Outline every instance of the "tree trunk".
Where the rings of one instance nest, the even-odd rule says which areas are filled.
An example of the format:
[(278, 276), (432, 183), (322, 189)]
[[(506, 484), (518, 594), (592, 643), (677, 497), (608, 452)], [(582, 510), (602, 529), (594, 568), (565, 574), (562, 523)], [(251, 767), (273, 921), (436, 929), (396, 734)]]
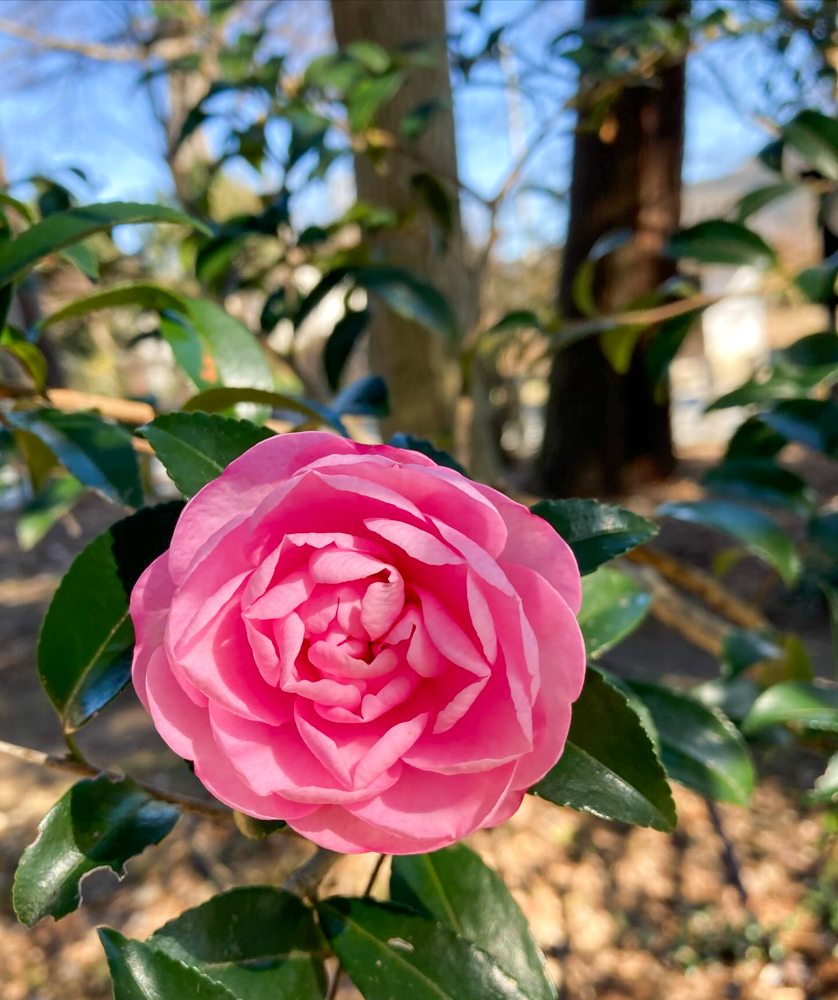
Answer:
[[(662, 257), (662, 247), (679, 224), (684, 125), (685, 69), (683, 63), (661, 73), (660, 86), (628, 87), (616, 100), (607, 129), (576, 132), (570, 198), (570, 218), (559, 293), (559, 309), (565, 317), (579, 316), (572, 297), (573, 278), (598, 238), (615, 229), (631, 228), (636, 238), (597, 264), (594, 299), (604, 313), (626, 308), (632, 301), (654, 289), (674, 273), (674, 263)], [(670, 474), (674, 465), (667, 398), (656, 400), (644, 367), (645, 337), (638, 346), (627, 375), (617, 375), (601, 351), (598, 338), (586, 338), (559, 354), (554, 362), (539, 471), (542, 491), (554, 495), (612, 495), (626, 492)], [(637, 11), (631, 0), (586, 0), (585, 21)], [(680, 12), (686, 5), (675, 0)]]
[[(432, 100), (442, 103), (424, 134), (412, 146), (417, 159), (394, 152), (381, 172), (363, 151), (354, 157), (358, 199), (397, 210), (416, 204), (410, 180), (418, 172), (429, 171), (447, 188), (453, 208), (453, 229), (447, 253), (434, 247), (430, 227), (420, 220), (383, 237), (377, 246), (389, 262), (405, 268), (437, 287), (450, 301), (464, 330), (473, 322), (476, 299), (471, 278), (462, 260), (463, 244), (457, 188), (444, 179), (458, 176), (450, 79), (445, 53), (446, 22), (444, 0), (331, 0), (336, 41), (341, 47), (360, 39), (377, 42), (390, 52), (408, 42), (438, 40), (442, 51), (433, 68), (415, 68), (394, 98), (378, 113), (377, 126), (398, 136), (401, 120), (414, 109)], [(390, 392), (391, 416), (384, 423), (383, 432), (406, 431), (451, 447), (454, 407), (459, 389), (459, 369), (452, 352), (440, 336), (379, 307), (375, 312), (370, 327), (369, 353), (371, 370), (383, 377)]]

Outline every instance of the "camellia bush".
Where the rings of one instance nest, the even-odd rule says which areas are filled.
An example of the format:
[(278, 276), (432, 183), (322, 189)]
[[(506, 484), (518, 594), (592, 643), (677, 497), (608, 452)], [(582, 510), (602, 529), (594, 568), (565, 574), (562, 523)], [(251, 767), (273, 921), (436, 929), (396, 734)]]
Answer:
[[(679, 782), (709, 799), (746, 806), (756, 778), (750, 743), (806, 742), (833, 753), (838, 726), (836, 687), (815, 680), (797, 637), (777, 634), (759, 613), (729, 595), (717, 578), (673, 563), (647, 546), (658, 523), (615, 505), (577, 499), (540, 501), (530, 508), (478, 481), (436, 444), (399, 433), (385, 445), (354, 441), (349, 419), (387, 413), (387, 388), (374, 372), (346, 385), (344, 367), (368, 317), (351, 309), (327, 340), (324, 366), (330, 401), (277, 391), (261, 336), (283, 317), (298, 325), (329, 292), (347, 282), (445, 335), (452, 318), (443, 298), (422, 280), (359, 251), (320, 259), (322, 280), (308, 296), (270, 293), (255, 332), (210, 297), (234, 255), (288, 226), (287, 198), (278, 195), (258, 214), (214, 228), (168, 207), (128, 204), (30, 206), (3, 192), (0, 240), (1, 351), (16, 375), (3, 383), (0, 417), (4, 455), (30, 492), (18, 535), (31, 546), (88, 488), (129, 512), (78, 554), (52, 600), (38, 641), (37, 670), (67, 739), (66, 756), (0, 742), (0, 751), (79, 777), (50, 811), (20, 861), (13, 889), (15, 911), (26, 926), (76, 910), (83, 877), (101, 866), (122, 873), (127, 860), (163, 841), (186, 810), (236, 824), (244, 837), (293, 836), (312, 842), (312, 857), (281, 886), (242, 886), (220, 894), (138, 942), (109, 927), (99, 930), (118, 1000), (321, 998), (334, 996), (342, 969), (368, 1000), (556, 997), (543, 955), (505, 884), (461, 839), (508, 820), (528, 794), (610, 820), (671, 832), (677, 822), (670, 782)], [(790, 440), (838, 457), (836, 404), (827, 391), (838, 376), (835, 333), (824, 332), (772, 357), (765, 371), (716, 406), (747, 404), (759, 410), (736, 433), (725, 458), (706, 478), (707, 500), (669, 505), (658, 513), (724, 531), (792, 588), (808, 580), (838, 606), (838, 528), (833, 510), (818, 510), (804, 481), (777, 461)], [(148, 402), (104, 399), (48, 388), (46, 346), (53, 325), (115, 306), (151, 311), (193, 393), (180, 409), (162, 413)], [(102, 286), (21, 330), (8, 323), (9, 309), (33, 272), (59, 259), (95, 274), (88, 240), (120, 224), (169, 223), (189, 233), (202, 295), (143, 280)], [(720, 659), (720, 678), (691, 692), (615, 678), (597, 660), (642, 623), (663, 582), (677, 582), (728, 620), (708, 634), (707, 617), (678, 624)], [(74, 736), (132, 683), (161, 740), (191, 767), (208, 794), (193, 799), (87, 762)], [(525, 321), (559, 344), (599, 334), (610, 362), (624, 367), (642, 330), (657, 323), (657, 379), (708, 302), (680, 282), (637, 313), (565, 323), (516, 314), (488, 333), (506, 338)], [(833, 260), (796, 278), (780, 275), (775, 252), (747, 225), (746, 205), (736, 219), (709, 220), (675, 236), (671, 255), (701, 262), (758, 264), (798, 293), (823, 302), (833, 293), (838, 267)], [(827, 199), (838, 176), (838, 144), (831, 119), (805, 112), (786, 129), (782, 141), (816, 160), (819, 189)], [(379, 854), (367, 891), (359, 897), (323, 897), (319, 883), (343, 853)], [(328, 159), (325, 120), (310, 121), (295, 101), (296, 137)], [(320, 244), (348, 226), (373, 226), (373, 209), (358, 206), (331, 231), (310, 232), (293, 246)], [(803, 551), (763, 508), (792, 510), (803, 526)], [(153, 486), (152, 461), (161, 463), (182, 498), (160, 503)], [(307, 85), (331, 91), (344, 57), (310, 71)], [(751, 199), (751, 209), (812, 180), (801, 175)], [(830, 802), (838, 787), (834, 758), (812, 794)], [(355, 55), (349, 83), (384, 76)], [(595, 255), (578, 280), (580, 302), (593, 279)], [(375, 883), (384, 857), (392, 856), (388, 889)], [(192, 128), (211, 112), (199, 106)]]

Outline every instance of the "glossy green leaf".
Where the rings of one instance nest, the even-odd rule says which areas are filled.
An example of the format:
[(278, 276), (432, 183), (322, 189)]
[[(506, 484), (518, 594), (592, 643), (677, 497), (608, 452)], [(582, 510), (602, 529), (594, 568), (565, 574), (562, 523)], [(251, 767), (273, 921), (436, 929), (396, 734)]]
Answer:
[[(264, 353), (254, 335), (240, 322), (214, 303), (201, 299), (190, 299), (187, 303), (187, 316), (214, 362), (217, 374), (216, 382), (223, 386), (270, 390), (274, 384), (272, 374)], [(208, 377), (205, 381), (214, 381)]]
[(838, 457), (838, 403), (831, 399), (793, 399), (779, 403), (769, 410), (761, 414), (761, 419), (771, 428), (789, 440), (794, 441), (832, 457)]
[(715, 400), (706, 407), (707, 412), (733, 407), (772, 402), (776, 400), (794, 400), (807, 394), (812, 387), (807, 381), (794, 374), (776, 370), (769, 373), (767, 378), (750, 377), (746, 382)]
[(586, 811), (600, 817), (666, 831), (673, 829), (676, 821), (675, 808), (663, 766), (638, 714), (624, 694), (608, 681), (594, 668), (589, 667), (581, 697), (574, 703), (568, 740), (561, 758), (546, 776), (532, 788), (531, 792), (556, 804)]
[(13, 426), (34, 434), (54, 453), (62, 464), (86, 486), (96, 489), (112, 501), (137, 508), (143, 503), (143, 488), (136, 454), (132, 446), (130, 434), (117, 425), (105, 421), (93, 413), (87, 412), (68, 413), (49, 408), (33, 410), (8, 412), (7, 419)]
[(386, 417), (390, 412), (388, 391), (385, 383), (379, 376), (370, 374), (362, 377), (344, 388), (333, 400), (331, 408), (340, 416), (347, 414)]
[(454, 209), (449, 193), (437, 177), (430, 172), (420, 172), (413, 175), (410, 182), (412, 191), (421, 199), (433, 221), (437, 234), (435, 244), (440, 251), (444, 251), (453, 230), (454, 222)]
[(583, 575), (592, 572), (599, 566), (647, 542), (657, 534), (657, 525), (637, 514), (614, 505), (586, 499), (543, 500), (531, 508), (532, 512), (546, 520), (568, 543), (573, 551)]
[(227, 988), (239, 1000), (319, 1000), (324, 994), (326, 981), (322, 963), (326, 944), (309, 908), (297, 897), (278, 888), (263, 886), (247, 886), (220, 893), (201, 905), (186, 911), (156, 931), (146, 942), (147, 946), (199, 971)]
[(727, 460), (709, 470), (702, 479), (702, 485), (712, 493), (754, 503), (785, 507), (804, 515), (812, 510), (815, 500), (814, 492), (799, 475), (766, 458), (741, 458)]
[(576, 271), (572, 284), (572, 295), (574, 303), (582, 314), (586, 316), (594, 315), (597, 311), (594, 295), (594, 280), (597, 262), (634, 240), (635, 234), (632, 229), (623, 228), (606, 233), (594, 242), (586, 258)]
[(488, 330), (486, 332), (487, 334), (494, 333), (516, 331), (520, 329), (528, 329), (543, 330), (543, 325), (537, 315), (533, 312), (529, 310), (515, 310), (505, 315)]
[(753, 630), (735, 629), (724, 638), (721, 657), (722, 676), (731, 679), (735, 678), (750, 667), (765, 660), (776, 660), (782, 657), (783, 651), (773, 635)]
[(670, 257), (691, 259), (704, 264), (750, 265), (759, 268), (771, 267), (777, 263), (776, 253), (759, 235), (741, 224), (720, 219), (711, 219), (681, 230), (674, 235), (668, 244), (667, 252)]
[(352, 273), (357, 283), (383, 302), (399, 316), (416, 323), (453, 341), (457, 341), (459, 334), (457, 319), (449, 302), (435, 287), (423, 281), (404, 269), (383, 266), (355, 268)]
[(748, 749), (738, 731), (720, 712), (712, 710), (691, 697), (657, 685), (633, 682), (631, 686), (650, 712), (658, 733), (663, 763), (671, 778), (709, 798), (746, 805), (755, 783), (755, 771)]
[(236, 420), (214, 414), (178, 411), (160, 416), (142, 428), (142, 434), (149, 441), (173, 482), (187, 498), (193, 496), (206, 484), (219, 476), (230, 463), (256, 444), (272, 436), (272, 432), (246, 420)]
[(175, 502), (145, 509), (118, 522), (91, 542), (76, 558), (55, 593), (43, 623), (38, 645), (38, 669), (43, 685), (68, 732), (81, 727), (121, 691), (129, 681), (134, 635), (128, 607), (131, 590), (144, 569), (168, 547), (182, 504)]
[(72, 476), (61, 476), (49, 479), (23, 510), (19, 516), (15, 528), (16, 536), (21, 549), (25, 551), (32, 549), (63, 516), (68, 513), (85, 492), (84, 486)]
[(106, 954), (114, 988), (114, 1000), (194, 1000), (237, 1000), (233, 993), (221, 984), (212, 980), (198, 971), (138, 941), (130, 940), (111, 928), (101, 927), (98, 932)]
[(782, 138), (785, 143), (795, 148), (813, 168), (826, 178), (838, 181), (838, 121), (815, 110), (807, 109), (802, 111), (782, 128)]
[(390, 1000), (408, 997), (412, 1000), (526, 1000), (527, 996), (488, 954), (437, 921), (398, 905), (365, 898), (330, 897), (319, 902), (317, 907), (323, 930), (346, 971), (366, 1000)]
[(399, 432), (392, 436), (388, 443), (393, 447), (417, 451), (425, 455), (441, 466), (453, 469), (463, 475), (469, 476), (464, 467), (445, 451), (438, 448), (430, 442), (412, 435)]
[(838, 334), (830, 331), (812, 334), (802, 337), (787, 347), (774, 352), (774, 357), (781, 360), (784, 364), (825, 376), (838, 369)]
[(804, 269), (794, 279), (797, 287), (810, 302), (821, 304), (826, 304), (835, 292), (836, 279), (838, 279), (838, 259), (834, 254), (812, 267)]
[(788, 681), (770, 687), (761, 694), (742, 723), (742, 731), (749, 735), (756, 733), (767, 727), (779, 724), (791, 724), (799, 727), (838, 732), (838, 688), (821, 682)]
[(62, 308), (40, 320), (38, 324), (39, 329), (43, 329), (63, 320), (79, 317), (101, 309), (132, 305), (158, 311), (167, 309), (184, 312), (187, 306), (187, 300), (182, 296), (160, 285), (149, 282), (135, 282), (128, 284), (111, 286), (84, 297), (76, 299)]
[(193, 397), (185, 403), (183, 408), (185, 412), (203, 411), (207, 413), (213, 413), (226, 410), (240, 403), (251, 403), (264, 405), (276, 410), (297, 413), (316, 423), (330, 425), (345, 437), (347, 432), (336, 414), (330, 409), (312, 401), (288, 394), (258, 389), (218, 387), (206, 390)]
[(773, 567), (779, 574), (786, 584), (793, 584), (801, 571), (801, 563), (799, 555), (789, 535), (763, 513), (752, 508), (721, 500), (707, 500), (703, 501), (666, 503), (658, 510), (658, 514), (711, 528), (731, 536), (752, 553)]
[(36, 220), (33, 212), (27, 204), (9, 195), (8, 193), (0, 191), (0, 206), (8, 207), (13, 209), (27, 222), (31, 224)]
[(350, 89), (345, 99), (349, 125), (353, 132), (361, 132), (372, 124), (379, 109), (393, 97), (402, 85), (407, 75), (403, 71), (395, 69), (376, 76), (362, 78)]
[(461, 842), (431, 854), (393, 856), (390, 884), (390, 898), (442, 923), (489, 954), (531, 1000), (553, 1000), (558, 994), (546, 968), (545, 960), (524, 916), (501, 877), (482, 861), (479, 855)]
[(785, 437), (756, 417), (751, 417), (740, 425), (729, 441), (724, 460), (749, 459), (770, 459), (776, 457), (788, 442)]
[(160, 205), (114, 202), (83, 206), (52, 214), (23, 232), (16, 239), (0, 244), (0, 284), (5, 284), (41, 258), (80, 241), (93, 234), (122, 224), (164, 222), (186, 225), (209, 233), (205, 225), (177, 210)]
[(753, 189), (745, 194), (737, 203), (735, 209), (736, 218), (739, 223), (744, 223), (752, 215), (781, 198), (785, 197), (797, 190), (796, 186), (788, 182), (783, 181)]
[(177, 363), (199, 390), (209, 388), (217, 381), (218, 371), (209, 349), (187, 317), (179, 312), (166, 310), (160, 313), (159, 334), (169, 345)]
[(80, 882), (85, 875), (98, 868), (108, 867), (122, 876), (125, 862), (151, 845), (159, 843), (173, 828), (179, 817), (177, 806), (153, 799), (128, 777), (115, 781), (104, 775), (98, 778), (80, 780), (62, 796), (40, 823), (38, 837), (23, 853), (15, 875), (13, 901), (17, 918), (30, 927), (47, 915), (58, 919), (75, 910), (80, 902)]
[(342, 374), (355, 345), (365, 330), (371, 315), (367, 309), (359, 311), (349, 311), (338, 321), (326, 342), (323, 351), (323, 365), (329, 387), (333, 392), (337, 392)]
[(648, 612), (651, 602), (651, 595), (642, 590), (630, 576), (613, 569), (601, 567), (582, 580), (582, 604), (578, 619), (589, 658), (596, 658), (621, 641), (641, 624)]

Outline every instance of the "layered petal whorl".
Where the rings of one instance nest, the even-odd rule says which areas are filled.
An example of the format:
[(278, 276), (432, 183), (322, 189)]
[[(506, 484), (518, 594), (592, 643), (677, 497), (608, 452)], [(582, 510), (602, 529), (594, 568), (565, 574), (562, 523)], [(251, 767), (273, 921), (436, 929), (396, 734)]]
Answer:
[(553, 766), (563, 751), (573, 703), (583, 683), (585, 654), (575, 617), (580, 601), (579, 571), (567, 545), (547, 524), (524, 507), (412, 451), (358, 444), (323, 432), (275, 436), (246, 452), (186, 505), (167, 552), (148, 567), (132, 593), (131, 612), (137, 634), (133, 671), (135, 688), (162, 737), (176, 753), (194, 762), (195, 773), (215, 796), (237, 810), (264, 819), (281, 819), (317, 844), (343, 852), (417, 853), (436, 849), (511, 816), (528, 788)]

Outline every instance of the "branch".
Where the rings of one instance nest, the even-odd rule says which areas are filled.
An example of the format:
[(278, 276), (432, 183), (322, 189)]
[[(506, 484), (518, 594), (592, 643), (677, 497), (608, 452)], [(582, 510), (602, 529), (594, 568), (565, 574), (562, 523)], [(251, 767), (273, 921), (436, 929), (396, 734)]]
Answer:
[(75, 412), (93, 409), (98, 411), (103, 415), (122, 422), (139, 425), (144, 424), (154, 419), (156, 415), (154, 408), (150, 404), (139, 401), (111, 397), (69, 389), (56, 388), (47, 390), (46, 394), (49, 401), (56, 408), (66, 412)]
[(152, 47), (141, 45), (108, 44), (43, 35), (21, 23), (0, 17), (0, 33), (17, 38), (41, 49), (76, 54), (98, 61), (113, 62), (144, 62), (150, 54), (166, 59), (175, 59), (199, 50), (197, 41), (188, 37), (165, 39)]
[(767, 630), (771, 628), (770, 623), (755, 607), (733, 594), (711, 575), (700, 569), (685, 564), (663, 551), (641, 548), (627, 554), (627, 558), (633, 562), (653, 568), (658, 574), (678, 587), (693, 593), (717, 613), (742, 628), (758, 630)]
[[(124, 773), (96, 767), (87, 763), (62, 756), (58, 756), (0, 740), (0, 753), (26, 763), (43, 767), (79, 777), (89, 777), (96, 778), (105, 774), (117, 781), (128, 776)], [(167, 791), (137, 780), (131, 779), (148, 794), (157, 800), (173, 804), (186, 811), (195, 813), (214, 820), (232, 820), (232, 811), (225, 806), (202, 801), (193, 797)]]
[(318, 848), (316, 852), (301, 866), (290, 874), (282, 887), (287, 891), (304, 899), (313, 899), (321, 881), (337, 861), (344, 855), (324, 848)]

